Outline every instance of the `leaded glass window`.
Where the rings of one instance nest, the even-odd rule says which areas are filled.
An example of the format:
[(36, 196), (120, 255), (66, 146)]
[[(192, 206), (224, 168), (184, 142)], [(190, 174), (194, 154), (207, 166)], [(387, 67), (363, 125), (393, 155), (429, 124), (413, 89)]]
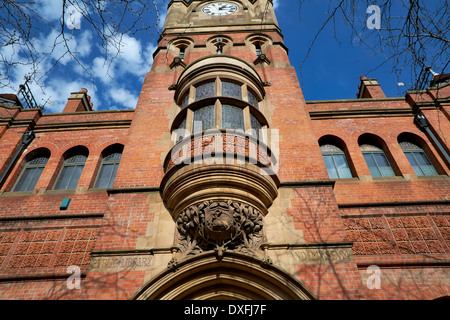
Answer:
[(242, 90), (241, 85), (237, 84), (232, 82), (222, 81), (222, 96), (233, 97), (233, 98), (242, 99)]
[(248, 92), (248, 100), (249, 104), (255, 107), (256, 108), (258, 108), (258, 101), (255, 95), (249, 91)]
[(198, 100), (206, 98), (215, 96), (215, 82), (207, 82), (197, 87), (196, 88), (195, 100), (198, 101)]
[(186, 94), (186, 95), (183, 100), (181, 104), (181, 108), (183, 108), (187, 107), (187, 106), (189, 102), (189, 94)]
[(227, 129), (239, 129), (243, 131), (245, 131), (244, 117), (243, 109), (240, 108), (235, 106), (227, 105), (222, 105), (222, 128)]
[(32, 191), (36, 185), (38, 180), (40, 177), (48, 161), (48, 157), (37, 157), (27, 162), (21, 174), (21, 175), (13, 189), (14, 192), (23, 191)]
[(383, 150), (375, 145), (367, 144), (362, 144), (360, 147), (371, 174), (374, 177), (384, 177), (395, 176), (395, 173), (390, 163)]
[(417, 176), (438, 175), (437, 171), (433, 164), (423, 149), (417, 145), (411, 142), (404, 141), (399, 143), (403, 151), (409, 162), (413, 168)]
[(258, 138), (259, 138), (260, 132), (261, 128), (262, 130), (262, 125), (258, 119), (252, 114), (250, 114), (250, 118), (252, 134)]
[(338, 147), (334, 145), (330, 144), (325, 144), (320, 147), (322, 154), (327, 170), (330, 179), (351, 178), (353, 177), (347, 160), (344, 151)]
[(177, 134), (176, 142), (178, 142), (184, 139), (186, 130), (186, 118), (184, 118), (182, 122), (180, 124), (176, 130), (176, 136)]
[(62, 168), (56, 183), (54, 189), (59, 190), (70, 190), (75, 189), (77, 185), (85, 164), (87, 156), (82, 154), (77, 154), (65, 160)]
[(194, 128), (193, 132), (195, 133), (203, 131), (214, 128), (215, 118), (215, 108), (214, 104), (209, 106), (203, 107), (194, 111)]
[(101, 167), (95, 184), (95, 188), (111, 188), (113, 185), (122, 154), (121, 152), (115, 152), (109, 154), (102, 159)]

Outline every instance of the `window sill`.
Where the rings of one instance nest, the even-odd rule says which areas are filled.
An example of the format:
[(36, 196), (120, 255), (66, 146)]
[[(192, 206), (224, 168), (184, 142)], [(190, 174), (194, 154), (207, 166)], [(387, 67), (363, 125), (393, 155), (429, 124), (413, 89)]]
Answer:
[(428, 175), (426, 176), (416, 176), (418, 181), (422, 181), (437, 180), (445, 180), (450, 179), (450, 177), (447, 175)]
[(16, 197), (27, 196), (31, 196), (35, 195), (35, 192), (33, 191), (23, 191), (15, 192), (9, 191), (11, 192), (4, 192), (0, 193), (0, 196), (3, 197)]
[(75, 189), (72, 190), (47, 190), (42, 194), (45, 195), (62, 195), (69, 194), (69, 195), (77, 193)]
[(404, 181), (405, 179), (405, 177), (401, 176), (392, 176), (388, 177), (372, 177), (372, 181), (375, 182), (381, 182), (398, 181)]

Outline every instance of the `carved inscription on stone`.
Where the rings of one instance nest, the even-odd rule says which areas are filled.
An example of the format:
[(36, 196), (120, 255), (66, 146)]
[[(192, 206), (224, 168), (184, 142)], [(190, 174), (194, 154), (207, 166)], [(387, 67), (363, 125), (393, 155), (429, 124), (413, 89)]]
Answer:
[(153, 256), (149, 255), (138, 255), (136, 256), (124, 256), (102, 257), (92, 257), (90, 268), (90, 271), (129, 271), (134, 270), (138, 271), (143, 270), (147, 270), (151, 265), (152, 260)]
[(353, 257), (352, 253), (351, 248), (298, 248), (289, 250), (289, 253), (293, 256), (295, 263), (300, 264), (329, 264), (344, 263), (348, 263), (352, 262)]

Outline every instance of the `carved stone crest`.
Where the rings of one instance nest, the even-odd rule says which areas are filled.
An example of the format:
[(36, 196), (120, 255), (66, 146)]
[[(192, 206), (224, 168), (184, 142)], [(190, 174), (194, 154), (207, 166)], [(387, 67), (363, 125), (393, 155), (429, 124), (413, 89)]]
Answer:
[(176, 222), (178, 231), (178, 245), (183, 256), (197, 254), (206, 251), (219, 249), (224, 250), (234, 250), (259, 255), (259, 248), (263, 238), (262, 227), (263, 229), (263, 215), (259, 210), (250, 205), (238, 201), (228, 200), (218, 200), (216, 201), (206, 201), (192, 205), (180, 213)]

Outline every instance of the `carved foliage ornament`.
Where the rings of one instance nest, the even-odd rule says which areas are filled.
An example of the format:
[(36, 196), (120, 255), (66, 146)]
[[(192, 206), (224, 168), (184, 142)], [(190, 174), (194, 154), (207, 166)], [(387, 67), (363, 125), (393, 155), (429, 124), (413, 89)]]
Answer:
[(263, 216), (261, 212), (255, 208), (247, 204), (241, 202), (229, 200), (219, 200), (215, 201), (206, 201), (191, 206), (181, 212), (177, 220), (178, 238), (178, 245), (183, 255), (186, 256), (200, 253), (206, 251), (218, 249), (223, 250), (223, 249), (234, 250), (252, 254), (257, 254), (263, 239)]

